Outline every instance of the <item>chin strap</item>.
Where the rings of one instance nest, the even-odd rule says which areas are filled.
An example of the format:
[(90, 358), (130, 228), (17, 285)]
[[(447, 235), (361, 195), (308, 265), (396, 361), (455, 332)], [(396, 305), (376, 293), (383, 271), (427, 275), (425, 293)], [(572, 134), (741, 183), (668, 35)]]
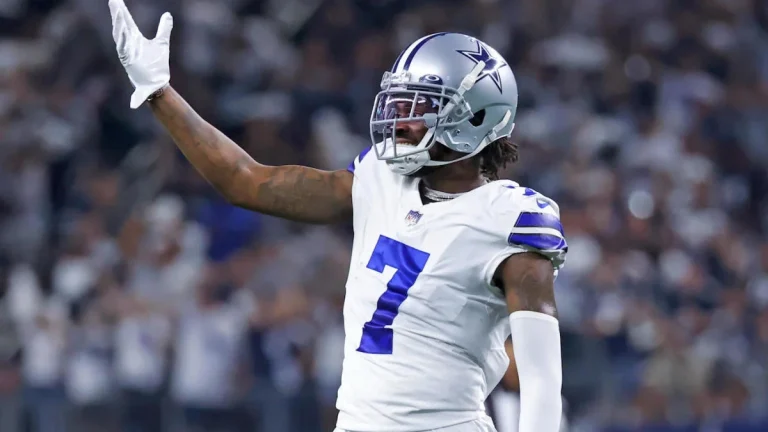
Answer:
[(451, 112), (458, 103), (458, 100), (469, 90), (474, 86), (483, 70), (485, 69), (486, 63), (483, 61), (479, 61), (466, 77), (465, 76), (455, 94), (451, 98), (442, 111), (445, 112)]

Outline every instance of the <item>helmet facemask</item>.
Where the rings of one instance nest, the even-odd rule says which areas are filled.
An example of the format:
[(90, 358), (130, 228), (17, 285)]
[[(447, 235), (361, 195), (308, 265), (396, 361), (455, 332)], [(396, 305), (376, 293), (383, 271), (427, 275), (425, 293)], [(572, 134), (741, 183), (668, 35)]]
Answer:
[[(436, 138), (470, 120), (473, 116), (472, 109), (462, 95), (474, 84), (483, 66), (479, 65), (465, 78), (459, 90), (425, 80), (413, 82), (408, 71), (397, 75), (387, 71), (383, 76), (381, 85), (382, 91), (378, 93), (375, 99), (370, 122), (370, 132), (374, 150), (378, 159), (386, 161), (391, 169), (400, 174), (411, 174), (424, 166), (444, 165), (446, 163), (430, 160), (429, 151), (436, 142)], [(427, 132), (417, 145), (396, 144), (397, 125), (405, 122), (424, 122)], [(409, 108), (407, 115), (403, 115), (402, 106)], [(470, 77), (471, 84), (465, 85)]]

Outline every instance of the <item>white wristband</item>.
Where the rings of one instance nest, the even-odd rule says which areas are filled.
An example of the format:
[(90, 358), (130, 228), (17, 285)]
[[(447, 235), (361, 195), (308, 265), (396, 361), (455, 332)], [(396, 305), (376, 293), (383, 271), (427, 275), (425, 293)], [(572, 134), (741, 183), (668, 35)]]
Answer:
[(518, 311), (510, 315), (511, 332), (515, 359), (519, 375), (521, 400), (519, 432), (559, 432), (562, 414), (561, 388), (562, 384), (562, 367), (559, 324), (556, 318), (542, 313), (527, 311)]

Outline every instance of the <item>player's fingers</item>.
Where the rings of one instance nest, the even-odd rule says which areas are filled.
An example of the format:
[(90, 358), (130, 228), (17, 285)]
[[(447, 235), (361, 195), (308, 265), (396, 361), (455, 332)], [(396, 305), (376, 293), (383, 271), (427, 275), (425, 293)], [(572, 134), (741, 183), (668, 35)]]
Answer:
[(112, 34), (114, 42), (117, 44), (120, 37), (121, 33), (124, 33), (124, 26), (121, 17), (121, 13), (118, 9), (113, 17), (112, 24)]
[(125, 64), (128, 60), (129, 52), (129, 46), (130, 35), (124, 21), (124, 14), (122, 11), (118, 11), (113, 29), (113, 35), (116, 45), (116, 51), (121, 62)]
[(122, 0), (109, 0), (108, 4), (110, 11), (111, 16), (113, 25), (114, 26), (116, 18), (120, 9), (121, 5), (123, 4)]
[(122, 30), (118, 35), (116, 42), (116, 45), (118, 56), (121, 62), (125, 64), (127, 63), (129, 55), (129, 49), (128, 45), (129, 37), (128, 33)]
[(173, 27), (173, 16), (169, 12), (165, 12), (162, 16), (160, 21), (155, 39), (160, 42), (169, 43), (172, 29)]
[(122, 18), (127, 31), (132, 32), (140, 32), (129, 10), (125, 4), (123, 0), (110, 0), (109, 4), (111, 9), (117, 9), (119, 12)]
[(127, 56), (128, 48), (127, 46), (128, 40), (127, 34), (125, 32), (121, 32), (118, 36), (116, 43), (117, 50), (119, 55), (121, 59)]

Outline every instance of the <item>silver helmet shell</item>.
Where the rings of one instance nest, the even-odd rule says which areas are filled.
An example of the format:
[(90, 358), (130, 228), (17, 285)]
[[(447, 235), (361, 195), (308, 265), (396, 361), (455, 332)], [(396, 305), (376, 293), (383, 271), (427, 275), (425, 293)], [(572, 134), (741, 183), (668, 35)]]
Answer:
[[(378, 159), (385, 161), (394, 172), (405, 175), (412, 174), (424, 166), (444, 165), (472, 157), (495, 140), (510, 135), (513, 129), (518, 100), (517, 84), (511, 68), (496, 50), (478, 39), (458, 33), (436, 33), (417, 40), (401, 53), (391, 70), (384, 73), (381, 83), (381, 91), (376, 95), (370, 120), (370, 132), (374, 150)], [(428, 131), (417, 145), (396, 144), (396, 132), (398, 123), (423, 121)], [(436, 142), (464, 155), (452, 161), (432, 161), (428, 152)], [(405, 102), (410, 108), (410, 115), (402, 115), (393, 106)], [(428, 112), (419, 112), (416, 107), (425, 104), (433, 106)]]

